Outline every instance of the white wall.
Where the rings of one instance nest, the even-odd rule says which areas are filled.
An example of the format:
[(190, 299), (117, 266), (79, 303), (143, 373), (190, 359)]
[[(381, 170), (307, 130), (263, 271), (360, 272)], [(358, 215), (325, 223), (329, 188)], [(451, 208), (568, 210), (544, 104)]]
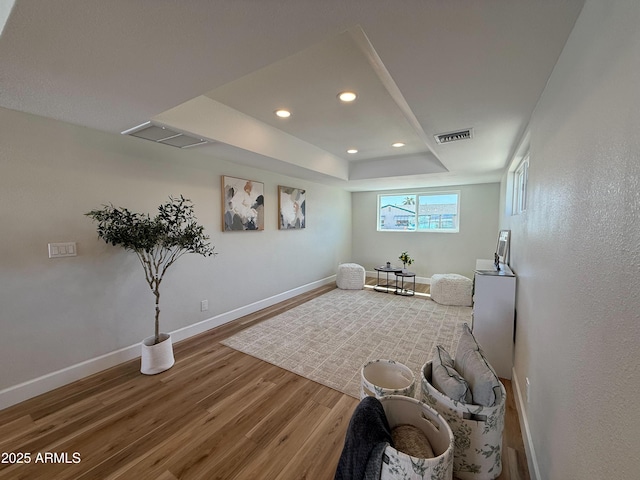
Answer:
[(530, 122), (530, 171), (527, 213), (516, 217), (502, 216), (501, 225), (512, 230), (512, 266), (518, 275), (517, 311), (518, 315), (515, 366), (518, 386), (524, 397), (526, 377), (531, 380), (530, 403), (522, 403), (532, 440), (539, 478), (553, 480), (638, 478), (640, 470), (640, 418), (636, 405), (640, 394), (640, 106), (640, 3), (636, 0), (599, 1), (587, 1)]
[[(415, 261), (410, 268), (419, 277), (430, 277), (436, 273), (457, 273), (472, 278), (476, 259), (481, 258), (493, 258), (497, 242), (499, 218), (498, 212), (500, 183), (439, 188), (376, 192), (361, 192), (352, 194), (353, 214), (353, 232), (352, 261), (363, 265), (367, 271), (373, 271), (374, 267), (389, 261), (393, 264), (399, 265), (398, 256), (406, 250)], [(377, 195), (382, 194), (451, 191), (460, 191), (460, 233), (412, 232), (377, 232)]]
[[(161, 328), (170, 332), (333, 276), (338, 263), (349, 259), (351, 243), (351, 198), (348, 192), (199, 155), (197, 149), (181, 150), (121, 135), (109, 134), (0, 108), (0, 328), (0, 391), (134, 344), (153, 333), (154, 300), (135, 255), (98, 240), (94, 223), (82, 214), (107, 203), (153, 214), (169, 195), (183, 195), (194, 202), (196, 214), (219, 254), (215, 259), (188, 254), (170, 269), (161, 288)], [(221, 175), (230, 175), (265, 182), (265, 230), (261, 232), (221, 232)], [(305, 230), (283, 231), (277, 230), (277, 185), (306, 188), (307, 226)], [(78, 257), (48, 259), (48, 242), (77, 241)], [(200, 312), (200, 300), (209, 299), (209, 311)]]

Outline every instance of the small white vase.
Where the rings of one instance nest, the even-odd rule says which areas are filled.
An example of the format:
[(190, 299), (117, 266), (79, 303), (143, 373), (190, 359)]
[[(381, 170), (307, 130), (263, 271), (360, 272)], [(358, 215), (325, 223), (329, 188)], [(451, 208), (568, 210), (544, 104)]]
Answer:
[(160, 373), (167, 370), (173, 366), (175, 362), (173, 352), (170, 334), (160, 333), (160, 343), (154, 345), (155, 336), (145, 338), (142, 343), (141, 368), (141, 373), (148, 375), (152, 375)]

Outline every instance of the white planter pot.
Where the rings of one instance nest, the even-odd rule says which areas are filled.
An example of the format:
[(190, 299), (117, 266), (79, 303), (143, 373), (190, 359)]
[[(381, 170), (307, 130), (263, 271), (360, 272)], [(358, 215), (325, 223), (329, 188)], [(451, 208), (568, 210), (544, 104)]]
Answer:
[(172, 367), (175, 362), (173, 352), (170, 334), (160, 333), (160, 343), (154, 345), (155, 336), (145, 338), (142, 343), (141, 368), (141, 373), (148, 375), (152, 375), (160, 373), (167, 370)]

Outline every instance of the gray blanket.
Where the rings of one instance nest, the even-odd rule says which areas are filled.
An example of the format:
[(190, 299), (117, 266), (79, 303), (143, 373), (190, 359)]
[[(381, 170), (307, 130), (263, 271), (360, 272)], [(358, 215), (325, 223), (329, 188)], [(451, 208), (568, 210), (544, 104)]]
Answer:
[(387, 445), (393, 445), (390, 428), (382, 405), (379, 400), (373, 397), (365, 397), (356, 408), (349, 423), (344, 445), (334, 479), (339, 480), (379, 480), (384, 453)]

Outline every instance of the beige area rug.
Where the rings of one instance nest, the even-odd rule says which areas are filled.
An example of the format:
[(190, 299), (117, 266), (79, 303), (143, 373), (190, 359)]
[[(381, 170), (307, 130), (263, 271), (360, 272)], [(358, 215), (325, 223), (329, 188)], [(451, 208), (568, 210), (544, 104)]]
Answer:
[(457, 307), (440, 305), (425, 297), (407, 297), (365, 290), (344, 290), (336, 289), (238, 333), (220, 343), (283, 368), (352, 396), (359, 398), (361, 368), (366, 362), (376, 359), (391, 359), (402, 363), (412, 369), (419, 385), (421, 368), (433, 355), (436, 345), (442, 345), (454, 356), (464, 322), (471, 324), (472, 307)]

